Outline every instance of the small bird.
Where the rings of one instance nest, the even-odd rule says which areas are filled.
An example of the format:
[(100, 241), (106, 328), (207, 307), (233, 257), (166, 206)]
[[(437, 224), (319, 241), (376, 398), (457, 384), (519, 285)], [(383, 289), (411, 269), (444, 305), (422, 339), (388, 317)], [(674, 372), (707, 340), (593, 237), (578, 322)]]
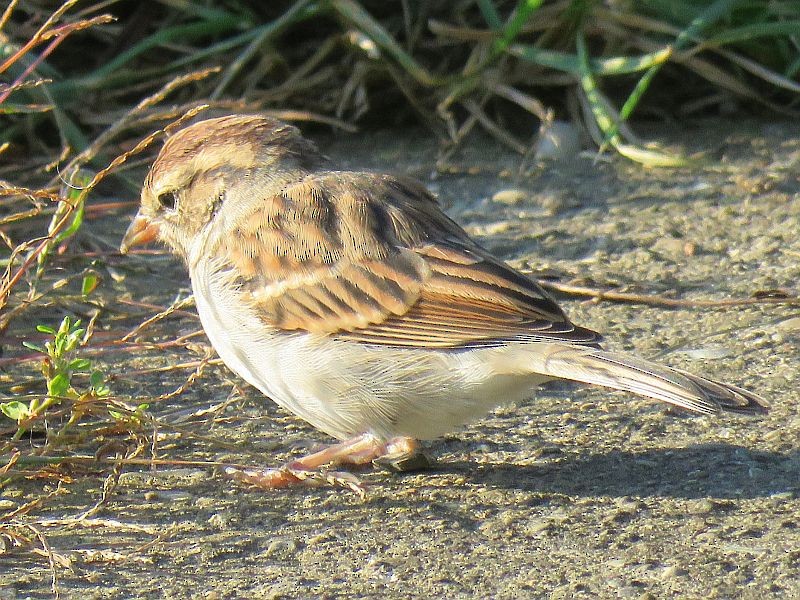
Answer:
[(704, 415), (726, 411), (745, 414), (766, 413), (767, 405), (760, 397), (744, 389), (639, 358), (602, 350), (598, 333), (572, 324), (557, 304), (540, 286), (485, 250), (441, 210), (432, 194), (421, 183), (401, 176), (331, 170), (325, 157), (292, 126), (262, 115), (234, 115), (197, 122), (169, 136), (144, 182), (140, 207), (120, 246), (123, 254), (132, 246), (161, 240), (187, 264), (199, 317), (210, 342), (228, 367), (275, 402), (341, 442), (277, 468), (233, 473), (241, 479), (268, 488), (323, 481), (358, 488), (357, 479), (348, 473), (325, 468), (376, 462), (403, 470), (422, 465), (419, 440), (434, 439), (489, 412), (496, 406), (530, 397), (537, 386), (549, 380), (563, 379), (632, 392)]

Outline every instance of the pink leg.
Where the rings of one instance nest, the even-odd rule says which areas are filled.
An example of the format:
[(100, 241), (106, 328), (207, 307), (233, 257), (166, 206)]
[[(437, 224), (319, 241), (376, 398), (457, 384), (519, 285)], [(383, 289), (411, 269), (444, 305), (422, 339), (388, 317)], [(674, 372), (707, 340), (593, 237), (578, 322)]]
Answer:
[(398, 437), (386, 442), (380, 441), (371, 434), (362, 434), (291, 462), (277, 469), (255, 470), (246, 470), (230, 467), (225, 469), (225, 473), (242, 482), (268, 489), (283, 488), (301, 484), (313, 486), (330, 485), (345, 487), (363, 496), (364, 490), (359, 479), (350, 473), (338, 471), (324, 471), (320, 468), (329, 465), (363, 465), (372, 462), (393, 468), (398, 471), (416, 469), (427, 466), (427, 460), (421, 452), (417, 440), (407, 437)]

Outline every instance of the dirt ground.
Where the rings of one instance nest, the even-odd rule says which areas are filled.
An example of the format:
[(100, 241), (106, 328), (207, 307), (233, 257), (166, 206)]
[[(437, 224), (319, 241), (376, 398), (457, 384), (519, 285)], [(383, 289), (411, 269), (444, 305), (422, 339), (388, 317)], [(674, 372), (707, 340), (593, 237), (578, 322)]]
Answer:
[[(400, 476), (377, 470), (360, 474), (368, 489), (366, 499), (339, 489), (251, 490), (202, 467), (126, 467), (106, 504), (88, 519), (73, 519), (100, 499), (105, 475), (81, 475), (29, 519), (65, 563), (55, 569), (62, 598), (747, 598), (800, 597), (800, 411), (797, 384), (800, 313), (797, 307), (766, 305), (721, 309), (674, 309), (562, 299), (573, 321), (606, 334), (606, 345), (745, 386), (768, 398), (773, 410), (764, 418), (686, 416), (631, 395), (562, 384), (545, 387), (530, 401), (504, 408), (430, 446), (434, 469)], [(485, 245), (517, 267), (591, 285), (691, 299), (725, 299), (775, 289), (796, 293), (800, 271), (800, 125), (785, 123), (706, 121), (652, 129), (648, 136), (687, 154), (706, 150), (704, 166), (682, 170), (648, 170), (617, 158), (595, 162), (588, 154), (563, 163), (530, 167), (520, 176), (520, 159), (488, 140), (477, 139), (453, 161), (453, 172), (430, 179), (437, 146), (426, 131), (387, 131), (365, 135), (313, 136), (341, 167), (393, 170), (418, 176), (437, 192), (448, 213)], [(180, 396), (151, 405), (151, 412), (168, 426), (150, 433), (158, 457), (275, 466), (328, 439), (279, 409), (220, 366), (211, 366)], [(193, 369), (139, 375), (138, 370), (196, 360), (206, 349), (200, 336), (190, 348), (102, 356), (116, 393), (143, 400), (179, 387)], [(188, 278), (171, 256), (147, 254), (120, 259), (113, 267), (126, 278), (116, 284), (107, 276), (103, 294), (165, 306), (188, 293)], [(11, 551), (0, 555), (0, 598), (52, 597), (51, 570), (45, 557)], [(166, 341), (200, 327), (190, 310), (142, 332), (143, 341)], [(0, 492), (3, 513), (55, 486), (27, 480)], [(86, 234), (116, 245), (129, 221), (125, 215)], [(98, 330), (121, 331), (133, 324), (109, 312), (100, 317)]]

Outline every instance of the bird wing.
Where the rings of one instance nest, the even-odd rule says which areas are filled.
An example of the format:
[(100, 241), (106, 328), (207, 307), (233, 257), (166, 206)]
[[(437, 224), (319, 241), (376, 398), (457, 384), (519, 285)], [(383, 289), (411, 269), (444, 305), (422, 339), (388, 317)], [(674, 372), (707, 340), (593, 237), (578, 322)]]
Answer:
[(598, 333), (574, 326), (557, 305), (537, 284), (486, 252), (441, 211), (432, 195), (420, 183), (391, 176), (365, 173), (331, 172), (321, 175), (311, 175), (263, 201), (237, 221), (237, 228), (222, 243), (222, 254), (235, 275), (237, 285), (265, 323), (276, 329), (305, 331), (366, 343), (393, 346), (431, 348), (489, 345), (510, 339), (559, 341), (592, 345), (600, 339)]

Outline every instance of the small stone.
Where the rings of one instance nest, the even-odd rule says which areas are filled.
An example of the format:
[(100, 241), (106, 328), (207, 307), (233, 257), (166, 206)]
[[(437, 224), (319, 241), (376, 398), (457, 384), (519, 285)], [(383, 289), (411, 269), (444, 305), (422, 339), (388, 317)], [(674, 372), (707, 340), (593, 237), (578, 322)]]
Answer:
[(571, 209), (581, 206), (581, 201), (572, 192), (565, 190), (554, 191), (552, 190), (547, 190), (537, 195), (536, 201), (548, 216), (554, 216)]
[(320, 544), (324, 542), (336, 539), (336, 536), (328, 532), (324, 532), (326, 533), (321, 533), (308, 538), (305, 543), (307, 547), (312, 547)]
[(536, 159), (566, 160), (575, 157), (581, 150), (580, 130), (570, 122), (556, 120), (549, 122), (545, 122), (539, 130), (535, 153)]
[(776, 500), (791, 500), (795, 498), (795, 493), (791, 491), (785, 491), (783, 492), (777, 492), (770, 495), (770, 498)]
[(521, 189), (506, 189), (496, 192), (491, 198), (493, 202), (508, 205), (516, 205), (526, 201), (530, 198), (530, 193)]
[(713, 512), (715, 507), (713, 502), (707, 499), (703, 499), (692, 502), (690, 509), (693, 514), (705, 514)]
[(214, 514), (207, 519), (208, 524), (215, 528), (219, 530), (224, 530), (230, 528), (231, 524), (235, 522), (235, 518), (228, 512), (220, 512)]
[(546, 532), (552, 528), (553, 524), (550, 520), (544, 519), (535, 519), (530, 522), (525, 528), (525, 533), (530, 537), (535, 537), (540, 535)]
[(676, 259), (685, 255), (685, 246), (687, 242), (685, 240), (669, 236), (665, 236), (658, 239), (653, 246), (653, 250), (670, 258)]
[(779, 331), (786, 332), (795, 332), (800, 331), (800, 317), (794, 317), (782, 321), (776, 326)]
[(678, 567), (671, 565), (663, 569), (660, 576), (662, 580), (667, 580), (675, 578), (679, 573)]
[(296, 552), (298, 548), (298, 544), (292, 539), (277, 539), (272, 541), (262, 555), (268, 558), (276, 558), (287, 559), (292, 557)]
[(709, 345), (700, 348), (684, 350), (679, 353), (684, 355), (692, 359), (704, 359), (709, 360), (725, 358), (733, 355), (734, 351), (729, 347), (713, 345)]

